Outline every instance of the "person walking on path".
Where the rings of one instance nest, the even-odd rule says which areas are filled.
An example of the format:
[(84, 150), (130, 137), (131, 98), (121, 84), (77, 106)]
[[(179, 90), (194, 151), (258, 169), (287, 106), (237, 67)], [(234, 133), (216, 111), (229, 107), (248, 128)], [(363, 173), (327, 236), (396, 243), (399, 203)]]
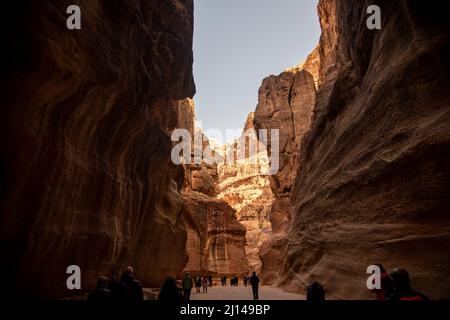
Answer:
[(195, 286), (196, 288), (196, 292), (199, 293), (200, 291), (200, 289), (202, 285), (202, 279), (198, 274), (194, 279)]
[(203, 277), (202, 280), (203, 289), (203, 293), (207, 293), (209, 284), (209, 277)]
[(211, 275), (209, 275), (208, 279), (208, 283), (210, 284), (208, 284), (210, 287), (213, 286), (213, 279)]
[(254, 300), (259, 300), (259, 286), (260, 280), (258, 276), (257, 277), (256, 272), (253, 272), (252, 276), (250, 278), (250, 283), (252, 287), (253, 297)]
[(193, 285), (193, 280), (189, 272), (187, 272), (184, 277), (182, 281), (182, 286), (183, 290), (184, 300), (189, 301), (190, 299), (191, 292)]

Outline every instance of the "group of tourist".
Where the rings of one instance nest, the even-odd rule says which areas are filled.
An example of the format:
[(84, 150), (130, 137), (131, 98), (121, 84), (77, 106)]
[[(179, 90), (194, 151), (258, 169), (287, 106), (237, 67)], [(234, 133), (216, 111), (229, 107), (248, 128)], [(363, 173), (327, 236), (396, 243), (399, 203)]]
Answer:
[(381, 289), (373, 289), (372, 292), (377, 295), (377, 300), (428, 300), (428, 297), (423, 294), (419, 292), (414, 290), (411, 286), (409, 273), (405, 269), (399, 268), (395, 268), (391, 274), (389, 275), (385, 269), (381, 264), (376, 264), (380, 268), (381, 274)]
[(237, 287), (238, 285), (238, 278), (239, 277), (235, 276), (231, 278), (230, 281), (230, 285), (233, 286)]
[[(163, 301), (189, 301), (190, 299), (192, 289), (195, 285), (197, 294), (201, 292), (201, 286), (203, 289), (203, 293), (208, 293), (208, 287), (213, 286), (212, 276), (202, 276), (197, 275), (193, 278), (188, 271), (181, 281), (181, 285), (179, 285), (175, 279), (171, 277), (167, 278), (161, 289), (158, 300)], [(254, 271), (252, 277), (246, 276), (248, 283), (252, 285), (253, 299), (255, 300), (259, 300), (258, 290), (259, 292), (259, 282), (261, 282)], [(226, 286), (226, 275), (221, 278), (222, 286)], [(236, 276), (231, 279), (233, 284), (239, 280)]]
[(113, 273), (110, 279), (108, 277), (102, 276), (97, 280), (97, 287), (88, 294), (88, 301), (100, 302), (107, 301), (115, 301), (129, 303), (136, 303), (144, 300), (143, 289), (141, 283), (133, 276), (133, 267), (127, 266), (119, 279), (118, 273)]
[[(131, 303), (141, 302), (144, 298), (142, 285), (134, 276), (132, 267), (128, 266), (123, 272), (120, 278), (117, 273), (113, 273), (110, 279), (104, 276), (100, 277), (97, 282), (97, 286), (88, 296), (88, 301), (117, 301)], [(404, 269), (396, 268), (389, 275), (381, 264), (377, 264), (381, 272), (381, 287), (378, 289), (373, 289), (370, 291), (376, 294), (377, 300), (429, 300), (425, 295), (412, 289), (408, 272)], [(203, 293), (208, 293), (208, 287), (213, 286), (212, 276), (203, 276), (197, 275), (193, 278), (187, 271), (179, 284), (173, 277), (168, 277), (165, 281), (159, 293), (158, 300), (167, 302), (190, 301), (191, 291), (195, 285), (197, 293), (201, 293), (201, 288), (203, 288)], [(307, 300), (314, 301), (321, 301), (325, 300), (325, 288), (320, 282), (313, 282), (307, 286)], [(247, 274), (243, 279), (244, 286), (250, 285), (252, 287), (253, 299), (258, 301), (259, 297), (259, 288), (260, 280), (254, 271), (250, 278)], [(233, 286), (238, 286), (238, 277), (234, 275), (229, 282)], [(226, 286), (227, 279), (225, 275), (221, 279), (222, 286)]]
[[(207, 293), (208, 289), (208, 287), (212, 286), (212, 277), (211, 275), (202, 277), (198, 275), (197, 274), (194, 278), (194, 282), (196, 289), (197, 293), (200, 293), (202, 287), (203, 289), (203, 293)], [(190, 276), (190, 274), (188, 273), (186, 274)], [(186, 275), (184, 279), (187, 279)]]
[[(399, 268), (395, 268), (391, 274), (389, 275), (385, 269), (381, 264), (375, 264), (380, 268), (381, 274), (381, 288), (371, 290), (372, 293), (376, 294), (377, 300), (428, 300), (428, 297), (412, 288), (410, 282), (410, 276), (406, 269)], [(323, 285), (317, 282), (314, 282), (307, 286), (307, 300), (314, 301), (320, 301), (325, 300), (325, 290)]]
[[(239, 280), (238, 276), (234, 275), (230, 280), (230, 285), (233, 286), (237, 287), (239, 284)], [(242, 279), (243, 280), (243, 284), (246, 288), (250, 283), (250, 277), (247, 273), (246, 275), (244, 275)], [(227, 278), (228, 277), (224, 276), (221, 278), (221, 282), (222, 286), (227, 286)]]

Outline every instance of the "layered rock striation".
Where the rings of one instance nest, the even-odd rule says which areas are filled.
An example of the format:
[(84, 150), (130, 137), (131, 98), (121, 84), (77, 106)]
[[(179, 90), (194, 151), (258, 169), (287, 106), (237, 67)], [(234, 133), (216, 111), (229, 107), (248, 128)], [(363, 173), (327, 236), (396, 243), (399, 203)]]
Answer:
[(193, 96), (195, 91), (192, 73), (193, 4), (191, 0), (166, 0), (162, 1), (78, 1), (82, 14), (82, 30), (66, 29), (66, 6), (64, 1), (30, 1), (28, 6), (10, 2), (5, 10), (18, 13), (11, 19), (2, 20), (6, 58), (2, 60), (1, 129), (1, 168), (3, 176), (1, 191), (0, 243), (3, 263), (1, 273), (7, 275), (4, 291), (11, 295), (38, 297), (59, 297), (79, 293), (66, 289), (66, 268), (70, 265), (79, 265), (82, 273), (82, 290), (90, 289), (98, 275), (120, 270), (126, 265), (133, 265), (137, 276), (147, 286), (159, 286), (167, 275), (175, 274), (184, 267), (187, 261), (185, 246), (187, 234), (181, 221), (183, 200), (178, 191), (179, 170), (170, 162), (171, 143), (169, 133), (176, 125), (178, 100)]
[[(316, 85), (318, 80), (319, 58), (319, 52), (317, 48), (309, 56), (305, 62), (295, 67), (286, 70), (278, 76), (270, 76), (264, 79), (259, 90), (259, 98), (253, 121), (258, 133), (260, 129), (279, 129), (279, 169), (277, 173), (270, 176), (270, 185), (275, 198), (271, 207), (270, 218), (273, 234), (269, 240), (262, 245), (261, 251), (262, 269), (265, 280), (270, 282), (278, 276), (283, 250), (286, 244), (286, 234), (289, 224), (289, 214), (291, 189), (298, 170), (298, 158), (301, 152), (301, 139), (310, 128), (313, 109), (316, 101)], [(270, 143), (267, 143), (268, 151), (272, 152)]]
[[(272, 230), (270, 220), (270, 214), (273, 201), (273, 195), (270, 185), (269, 177), (265, 174), (269, 171), (269, 161), (265, 147), (258, 141), (256, 133), (253, 126), (254, 113), (250, 113), (245, 123), (243, 135), (232, 144), (227, 146), (226, 156), (223, 162), (218, 166), (219, 186), (219, 191), (218, 198), (223, 200), (236, 210), (237, 219), (246, 228), (246, 243), (245, 252), (250, 271), (255, 271), (260, 272), (262, 264), (260, 257), (260, 249), (264, 242), (268, 240), (272, 234)], [(249, 153), (253, 145), (254, 149), (254, 154)]]
[(245, 255), (246, 235), (246, 228), (238, 222), (235, 211), (229, 204), (218, 197), (219, 187), (218, 163), (208, 163), (195, 150), (194, 139), (202, 147), (202, 151), (206, 149), (214, 149), (210, 146), (208, 138), (195, 125), (195, 113), (193, 101), (189, 99), (180, 102), (180, 110), (184, 110), (179, 116), (179, 128), (187, 129), (190, 133), (191, 141), (191, 163), (183, 165), (185, 180), (182, 192), (184, 202), (183, 207), (183, 219), (187, 232), (186, 251), (189, 258), (184, 270), (196, 274), (210, 275), (218, 276), (227, 275), (231, 276), (240, 275), (248, 271), (247, 260)]
[(313, 280), (323, 282), (330, 297), (342, 299), (371, 298), (366, 286), (366, 269), (370, 264), (381, 263), (390, 271), (394, 267), (402, 267), (410, 271), (414, 287), (435, 299), (450, 299), (450, 218), (448, 209), (450, 204), (450, 103), (449, 84), (450, 66), (449, 25), (443, 5), (419, 3), (419, 1), (374, 1), (382, 9), (382, 30), (369, 30), (366, 26), (368, 1), (321, 0), (318, 7), (322, 31), (319, 48), (320, 58), (320, 73), (312, 124), (302, 143), (290, 200), (290, 227), (287, 232), (287, 241), (281, 252), (284, 257), (281, 272), (280, 284), (289, 289), (303, 291), (304, 285)]

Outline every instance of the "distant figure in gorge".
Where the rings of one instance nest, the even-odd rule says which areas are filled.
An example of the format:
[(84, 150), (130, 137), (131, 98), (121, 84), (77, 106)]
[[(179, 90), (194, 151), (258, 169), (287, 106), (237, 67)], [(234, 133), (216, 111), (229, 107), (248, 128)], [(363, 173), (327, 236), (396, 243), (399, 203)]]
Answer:
[(89, 293), (87, 300), (91, 302), (102, 302), (111, 301), (113, 300), (113, 296), (111, 292), (108, 288), (108, 284), (109, 280), (107, 277), (103, 276), (99, 277), (99, 278), (97, 282), (97, 286), (94, 290)]
[(198, 274), (196, 277), (195, 275), (194, 281), (196, 289), (196, 292), (199, 293), (200, 291), (200, 289), (202, 285), (202, 279)]
[(221, 279), (222, 286), (226, 286), (227, 278), (226, 276), (223, 276)]
[(209, 286), (212, 287), (213, 285), (213, 279), (211, 275), (208, 276)]
[(380, 278), (381, 276), (381, 289), (372, 289), (371, 292), (375, 293), (377, 297), (377, 300), (387, 300), (389, 297), (393, 292), (393, 282), (391, 278), (385, 269), (382, 264), (376, 264), (380, 269), (381, 273)]
[(260, 279), (259, 278), (256, 274), (256, 272), (253, 272), (252, 276), (250, 278), (250, 283), (252, 287), (253, 297), (254, 300), (259, 300), (259, 293), (258, 295)]
[(158, 296), (158, 300), (164, 302), (178, 302), (183, 301), (183, 297), (178, 290), (177, 286), (176, 281), (173, 277), (168, 277), (165, 281), (162, 287)]
[(193, 280), (189, 272), (187, 272), (184, 277), (182, 281), (182, 286), (184, 298), (184, 300), (190, 300), (191, 291), (193, 286)]
[(143, 288), (140, 282), (135, 277), (133, 273), (133, 267), (129, 266), (125, 268), (125, 269), (121, 277), (119, 284), (118, 296), (118, 300), (130, 303), (136, 303), (140, 302), (144, 300), (143, 292)]
[(412, 289), (410, 282), (410, 277), (408, 272), (404, 269), (399, 268), (395, 268), (391, 274), (391, 277), (393, 281), (394, 287), (393, 293), (389, 296), (391, 300), (428, 300), (428, 297), (423, 294)]
[(248, 274), (247, 276), (246, 274), (243, 278), (243, 284), (246, 288), (247, 287), (249, 280)]
[(325, 299), (325, 290), (322, 284), (318, 282), (313, 282), (307, 286), (307, 295), (306, 300), (309, 301), (324, 301)]
[(208, 288), (209, 284), (209, 277), (203, 277), (202, 280), (203, 289), (203, 293), (207, 293)]

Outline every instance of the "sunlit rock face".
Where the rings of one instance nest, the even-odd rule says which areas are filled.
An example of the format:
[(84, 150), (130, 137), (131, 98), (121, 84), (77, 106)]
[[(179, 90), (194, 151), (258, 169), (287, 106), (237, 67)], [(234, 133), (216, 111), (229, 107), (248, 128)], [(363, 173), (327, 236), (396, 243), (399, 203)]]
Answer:
[(200, 193), (193, 192), (184, 195), (185, 203), (184, 217), (188, 234), (186, 247), (189, 260), (184, 270), (196, 274), (210, 274), (215, 276), (224, 275), (241, 275), (247, 271), (247, 261), (245, 255), (245, 237), (246, 229), (236, 220), (235, 210), (225, 202), (216, 198), (207, 196)]
[[(259, 90), (259, 101), (257, 105), (253, 122), (256, 129), (279, 129), (279, 171), (270, 177), (270, 185), (275, 198), (271, 208), (270, 218), (273, 234), (269, 241), (263, 245), (260, 253), (262, 262), (262, 270), (265, 281), (270, 282), (278, 276), (282, 256), (281, 252), (286, 243), (286, 234), (289, 224), (289, 202), (292, 186), (298, 171), (298, 158), (301, 152), (301, 139), (310, 128), (312, 113), (316, 99), (316, 86), (318, 77), (319, 57), (317, 48), (311, 54), (304, 63), (289, 69), (277, 76), (270, 76), (264, 79)], [(268, 151), (272, 150), (270, 144), (268, 144)]]
[[(229, 156), (218, 166), (219, 184), (219, 191), (218, 198), (224, 200), (236, 210), (236, 214), (239, 221), (246, 229), (246, 244), (245, 251), (250, 271), (255, 271), (260, 272), (262, 264), (259, 256), (261, 247), (264, 242), (268, 240), (271, 235), (272, 231), (270, 220), (270, 215), (273, 199), (273, 195), (270, 185), (270, 180), (266, 174), (269, 168), (269, 161), (266, 150), (263, 145), (259, 143), (253, 125), (253, 121), (254, 113), (250, 113), (244, 126), (244, 134), (235, 143), (228, 147), (228, 152), (224, 152)], [(252, 143), (255, 147), (255, 153), (250, 155), (250, 147)], [(235, 161), (231, 161), (231, 156), (235, 156)]]
[(330, 297), (353, 299), (371, 297), (366, 285), (366, 268), (373, 263), (382, 263), (389, 271), (394, 267), (405, 267), (410, 273), (414, 287), (433, 298), (450, 298), (449, 282), (450, 276), (450, 165), (450, 77), (449, 21), (443, 4), (429, 4), (419, 1), (377, 1), (382, 11), (382, 30), (369, 30), (365, 26), (368, 1), (320, 0), (319, 10), (322, 33), (319, 49), (321, 63), (319, 85), (311, 130), (303, 140), (295, 182), (291, 191), (289, 239), (284, 245), (280, 284), (289, 289), (303, 292), (305, 283), (315, 280), (323, 282)]
[(238, 222), (235, 210), (225, 201), (217, 197), (219, 188), (217, 164), (208, 164), (201, 159), (197, 159), (195, 152), (194, 139), (202, 139), (202, 150), (210, 148), (209, 141), (195, 125), (195, 113), (193, 101), (188, 99), (179, 103), (179, 111), (183, 110), (178, 119), (180, 128), (187, 129), (190, 133), (192, 144), (191, 149), (193, 162), (197, 160), (197, 164), (183, 164), (185, 180), (182, 191), (183, 199), (183, 220), (186, 226), (187, 233), (186, 250), (188, 257), (188, 262), (183, 271), (189, 271), (194, 274), (229, 275), (241, 275), (248, 271), (247, 260), (245, 256), (246, 230), (243, 225)]
[(169, 133), (176, 125), (178, 100), (193, 96), (195, 90), (192, 73), (193, 4), (191, 0), (127, 1), (77, 1), (82, 11), (82, 30), (66, 30), (66, 1), (29, 1), (29, 7), (23, 8), (20, 2), (9, 2), (4, 10), (18, 14), (3, 27), (6, 58), (2, 61), (1, 140), (1, 167), (2, 173), (0, 229), (2, 258), (3, 292), (13, 295), (40, 297), (59, 297), (80, 293), (66, 290), (66, 267), (74, 264), (80, 266), (82, 273), (82, 290), (90, 289), (99, 275), (121, 270), (126, 265), (134, 266), (136, 275), (146, 286), (160, 286), (166, 276), (179, 272), (187, 262), (185, 246), (187, 234), (180, 222), (183, 204), (176, 180), (180, 172), (170, 161), (171, 143)]

